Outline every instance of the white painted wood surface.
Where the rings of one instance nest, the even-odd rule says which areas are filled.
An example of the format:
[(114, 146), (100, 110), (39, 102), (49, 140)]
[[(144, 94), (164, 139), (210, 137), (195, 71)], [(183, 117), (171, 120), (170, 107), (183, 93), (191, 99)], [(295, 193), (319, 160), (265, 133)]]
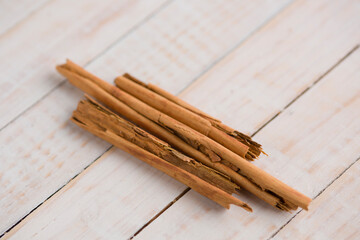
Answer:
[[(232, 126), (252, 133), (279, 112), (283, 112), (257, 134), (256, 139), (263, 143), (272, 158), (264, 158), (254, 163), (313, 198), (333, 181), (344, 172), (344, 177), (356, 164), (346, 171), (359, 155), (359, 106), (360, 50), (355, 50), (350, 56), (346, 56), (360, 41), (359, 1), (297, 1), (289, 6), (287, 1), (224, 2), (186, 1), (165, 2), (139, 1), (133, 5), (123, 2), (111, 9), (111, 1), (103, 5), (93, 2), (77, 2), (69, 21), (61, 22), (64, 13), (59, 11), (44, 25), (41, 20), (60, 6), (67, 7), (68, 2), (55, 0), (29, 15), (22, 24), (0, 36), (0, 61), (7, 64), (2, 68), (12, 81), (0, 80), (1, 88), (10, 87), (0, 106), (0, 122), (5, 128), (0, 131), (0, 150), (4, 160), (0, 166), (0, 234), (49, 197), (43, 204), (6, 234), (3, 238), (22, 239), (129, 238), (163, 208), (183, 191), (186, 187), (118, 150), (111, 150), (86, 169), (81, 171), (110, 146), (66, 121), (82, 94), (66, 84), (45, 95), (63, 79), (52, 73), (55, 61), (69, 56), (81, 64), (91, 61), (87, 68), (109, 81), (126, 70), (177, 94), (205, 71), (210, 70), (187, 89), (181, 96)], [(278, 230), (295, 214), (281, 213), (247, 194), (243, 197), (255, 208), (255, 214), (249, 214), (237, 208), (226, 211), (191, 190), (134, 238), (143, 239), (162, 238), (167, 239), (202, 238), (219, 239), (241, 237), (260, 239), (275, 236), (282, 239), (295, 234), (301, 239), (312, 225), (301, 224), (300, 232), (293, 231), (298, 227), (291, 222), (305, 217), (314, 222), (332, 220), (326, 213), (326, 198), (316, 205), (317, 197), (312, 207), (319, 206), (321, 214), (308, 216), (304, 210), (290, 222), (288, 227)], [(31, 36), (30, 42), (41, 39), (44, 50), (26, 48), (19, 38), (31, 30), (31, 26), (39, 26), (38, 31), (44, 38)], [(352, 217), (349, 212), (345, 217), (334, 212), (333, 225), (339, 227)], [(86, 5), (90, 11), (75, 24), (70, 23)], [(69, 32), (56, 40), (57, 29), (51, 27), (58, 23)], [(284, 107), (308, 87), (316, 83), (311, 89), (283, 111)], [(83, 172), (54, 195), (50, 195), (80, 172)], [(335, 65), (335, 69), (317, 83), (318, 78)], [(4, 60), (7, 55), (12, 62), (19, 62), (19, 67), (13, 66)], [(346, 185), (335, 187), (352, 196)], [(337, 237), (332, 231), (324, 231), (323, 236)], [(80, 32), (91, 25), (90, 35)], [(347, 235), (354, 232), (351, 227), (345, 230)], [(24, 52), (13, 49), (19, 44)], [(37, 100), (39, 103), (22, 113)], [(114, 34), (115, 26), (122, 30)], [(18, 97), (27, 89), (23, 99)], [(353, 189), (356, 183), (351, 183), (348, 188)]]
[(9, 30), (22, 22), (34, 12), (38, 9), (46, 4), (49, 0), (34, 0), (28, 1), (30, 0), (0, 0), (0, 35), (5, 32)]
[(0, 80), (0, 89), (6, 89), (0, 96), (0, 129), (2, 128), (54, 88), (64, 79), (55, 72), (54, 66), (66, 58), (70, 58), (82, 65), (87, 63), (106, 50), (112, 44), (116, 42), (128, 32), (150, 16), (166, 2), (165, 0), (142, 1), (122, 0), (105, 0), (100, 3), (96, 0), (81, 0), (77, 1), (65, 0), (53, 0), (44, 7), (33, 13), (21, 24), (12, 30), (4, 33), (0, 37), (0, 72), (7, 77)]
[[(82, 94), (66, 84), (61, 86), (42, 99), (34, 106), (4, 128), (0, 133), (1, 151), (5, 161), (1, 166), (1, 210), (0, 214), (1, 232), (5, 231), (72, 178), (106, 150), (109, 145), (100, 141), (69, 123), (68, 119)], [(199, 46), (198, 39), (202, 40), (201, 44), (211, 44), (214, 38), (221, 42), (215, 52), (204, 57), (190, 72), (180, 67), (176, 70), (181, 77), (185, 71), (187, 79), (177, 81), (178, 91), (228, 50), (248, 36), (255, 29), (286, 5), (287, 1), (279, 2), (274, 5), (260, 1), (249, 4), (235, 1), (226, 5), (216, 2), (208, 5), (201, 12), (200, 6), (190, 0), (186, 6), (182, 6), (183, 2), (175, 2), (171, 5), (166, 6), (151, 19), (131, 32), (110, 51), (118, 56), (131, 56), (139, 61), (129, 61), (120, 57), (117, 64), (106, 66), (106, 63), (115, 63), (114, 55), (103, 55), (89, 64), (89, 69), (111, 81), (106, 75), (111, 69), (117, 73), (122, 73), (117, 68), (129, 69), (133, 70), (138, 68), (138, 73), (142, 69), (152, 70), (152, 76), (160, 76), (166, 67), (177, 54), (181, 67), (197, 55), (196, 51), (189, 53), (187, 49), (192, 49)], [(49, 89), (47, 85), (39, 84), (49, 81), (59, 82), (61, 77), (53, 75), (55, 63), (46, 62), (42, 65), (35, 65), (31, 62), (28, 67), (34, 67), (36, 72), (42, 75), (37, 78), (30, 77), (28, 81), (34, 88)], [(184, 36), (183, 51), (177, 52), (177, 48), (170, 48), (171, 38), (158, 42), (159, 36), (148, 29), (156, 29), (161, 26), (160, 32), (171, 34), (172, 38)], [(191, 32), (191, 28), (198, 19), (205, 18), (209, 15), (211, 25), (196, 27), (197, 31)], [(241, 11), (244, 22), (251, 21), (254, 25), (244, 24), (234, 25), (239, 17)], [(221, 25), (226, 18), (234, 19), (225, 21), (227, 28), (217, 28), (209, 32), (215, 24)], [(14, 97), (26, 105), (30, 102), (29, 98), (19, 99), (19, 92)], [(169, 198), (165, 195), (167, 202), (172, 200), (177, 192), (175, 188)], [(32, 91), (30, 97), (42, 97), (37, 91)], [(168, 86), (172, 84), (163, 76), (161, 81)], [(68, 52), (51, 52), (57, 57)], [(46, 15), (47, 8), (43, 8), (38, 15)], [(15, 87), (23, 91), (27, 89), (25, 85)], [(180, 23), (188, 25), (184, 29), (177, 27)], [(230, 26), (236, 26), (237, 30), (234, 35)], [(4, 97), (4, 102), (10, 102), (11, 98)], [(207, 54), (205, 50), (197, 53), (201, 55)], [(22, 68), (16, 68), (12, 74), (17, 75), (16, 71)], [(126, 12), (130, 15), (137, 15), (130, 11)], [(139, 70), (140, 61), (144, 67)], [(30, 55), (20, 55), (31, 59)], [(175, 22), (167, 20), (171, 17)], [(16, 136), (21, 136), (20, 142)], [(10, 105), (3, 104), (9, 109)], [(159, 203), (152, 202), (153, 206)], [(163, 208), (165, 204), (157, 207)], [(17, 106), (15, 101), (12, 106)], [(219, 12), (222, 14), (210, 14)], [(81, 50), (85, 54), (89, 52)], [(78, 10), (82, 9), (79, 4)], [(139, 214), (146, 214), (140, 211)]]
[(250, 39), (243, 44), (188, 88), (181, 97), (199, 108), (223, 121), (232, 127), (252, 134), (263, 125), (265, 120), (269, 120), (303, 91), (310, 86), (356, 45), (360, 43), (360, 6), (359, 1), (333, 1), (330, 5), (328, 1), (322, 0), (318, 1), (297, 1), (292, 4)]
[[(4, 238), (23, 239), (31, 238), (40, 239), (125, 239), (133, 234), (149, 219), (158, 212), (172, 199), (176, 197), (177, 193), (185, 189), (184, 185), (118, 149), (114, 148), (86, 170), (73, 181), (64, 187), (61, 191), (39, 208), (39, 210), (30, 215), (31, 225), (27, 218)], [(54, 208), (54, 203), (60, 207)], [(35, 231), (28, 230), (32, 227)], [(139, 186), (143, 187), (140, 192)], [(41, 231), (44, 226), (46, 230)]]
[[(360, 87), (359, 83), (360, 75), (360, 50), (357, 50), (332, 72), (318, 83), (256, 135), (255, 139), (263, 143), (271, 157), (261, 159), (255, 163), (263, 169), (309, 196), (313, 198), (358, 158), (360, 150), (360, 121), (360, 111), (353, 111), (360, 108)], [(278, 212), (253, 197), (246, 196), (247, 202), (253, 206), (254, 214), (248, 214), (235, 207), (226, 212), (211, 201), (203, 201), (202, 197), (195, 192), (190, 191), (138, 235), (140, 239), (167, 239), (170, 235), (174, 239), (187, 239), (191, 238), (212, 239), (268, 239), (281, 227), (289, 221), (295, 213), (284, 213)], [(332, 208), (342, 207), (333, 202)], [(310, 205), (310, 210), (317, 206)], [(330, 235), (324, 239), (332, 239)], [(319, 229), (310, 229), (315, 232)]]
[(303, 211), (298, 215), (275, 236), (274, 239), (332, 239), (358, 239), (360, 235), (360, 214), (360, 191), (358, 178), (360, 175), (360, 162), (358, 161), (349, 168), (346, 172), (315, 199), (309, 212), (305, 212)]
[[(74, 51), (70, 55), (78, 52), (77, 58), (88, 61), (92, 57), (105, 49), (120, 36), (124, 35), (143, 19), (158, 9), (164, 1), (155, 1), (151, 4), (143, 1), (138, 2), (128, 1), (114, 1), (99, 5), (99, 1), (75, 1), (54, 1), (34, 14), (18, 29), (6, 33), (0, 37), (0, 67), (8, 78), (1, 78), (0, 89), (6, 89), (1, 95), (0, 118), (7, 119), (12, 116), (13, 111), (21, 110), (23, 106), (31, 104), (32, 99), (39, 100), (42, 96), (39, 92), (49, 91), (63, 79), (56, 73), (54, 68), (57, 61), (63, 60), (68, 51)], [(8, 229), (73, 177), (104, 152), (107, 144), (95, 144), (101, 140), (90, 138), (78, 131), (73, 131), (74, 127), (68, 121), (76, 101), (79, 99), (80, 94), (67, 85), (63, 85), (60, 91), (56, 91), (51, 94), (34, 106), (32, 110), (27, 112), (0, 131), (1, 153), (4, 159), (0, 167), (1, 175), (0, 190), (0, 234)], [(67, 41), (59, 41), (59, 27), (75, 32), (64, 37)], [(116, 10), (124, 7), (128, 10), (123, 13), (117, 14), (108, 9)], [(72, 9), (66, 12), (68, 19), (64, 19), (64, 15), (58, 9)], [(90, 36), (95, 42), (83, 41)], [(84, 49), (79, 52), (79, 45), (82, 41)], [(99, 14), (99, 9), (104, 11), (110, 15)], [(117, 27), (118, 31), (113, 31), (113, 27)], [(72, 137), (63, 137), (71, 133)], [(31, 32), (41, 33), (32, 35)], [(70, 2), (76, 5), (71, 7)], [(39, 27), (34, 30), (34, 25)], [(61, 45), (56, 48), (56, 43)], [(86, 157), (85, 153), (91, 154)], [(77, 19), (79, 23), (74, 24)], [(140, 18), (135, 16), (139, 14)]]

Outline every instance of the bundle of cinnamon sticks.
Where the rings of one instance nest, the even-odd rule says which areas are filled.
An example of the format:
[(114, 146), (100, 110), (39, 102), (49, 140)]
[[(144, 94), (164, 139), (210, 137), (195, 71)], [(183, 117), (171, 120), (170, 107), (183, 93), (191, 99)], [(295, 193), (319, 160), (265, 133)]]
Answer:
[(287, 211), (299, 208), (307, 209), (311, 199), (293, 189), (251, 163), (255, 159), (263, 152), (261, 145), (253, 141), (250, 137), (235, 130), (160, 88), (151, 84), (146, 84), (128, 74), (116, 78), (114, 86), (90, 73), (81, 67), (68, 60), (65, 64), (57, 66), (57, 70), (75, 86), (105, 105), (105, 107), (89, 97), (79, 103), (77, 108), (72, 117), (74, 123), (116, 146), (124, 150), (181, 182), (203, 195), (227, 208), (232, 204), (242, 207), (246, 210), (253, 211), (249, 205), (232, 196), (233, 193), (240, 194), (240, 189), (245, 189), (276, 208)]

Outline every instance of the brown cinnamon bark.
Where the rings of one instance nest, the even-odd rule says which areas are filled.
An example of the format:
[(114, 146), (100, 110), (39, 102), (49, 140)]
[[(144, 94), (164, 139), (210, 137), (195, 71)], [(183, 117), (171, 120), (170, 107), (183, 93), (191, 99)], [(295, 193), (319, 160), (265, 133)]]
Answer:
[[(206, 165), (219, 171), (229, 176), (235, 183), (251, 192), (272, 205), (281, 209), (287, 210), (294, 209), (298, 206), (306, 209), (311, 200), (253, 165), (236, 154), (203, 135), (167, 116), (154, 109), (115, 87), (95, 77), (81, 68), (70, 62), (66, 64), (58, 67), (58, 71), (68, 78), (70, 82), (101, 101), (130, 120), (161, 138), (186, 154), (198, 160)], [(223, 159), (240, 168), (238, 173), (222, 164)], [(142, 112), (146, 117), (138, 113)], [(161, 124), (163, 128), (158, 125)]]
[(76, 112), (74, 112), (73, 117), (80, 119), (80, 118), (91, 119), (91, 122), (95, 122), (99, 126), (120, 136), (144, 149), (165, 160), (197, 176), (230, 194), (237, 193), (238, 186), (232, 182), (231, 182), (229, 177), (190, 158), (172, 148), (169, 144), (157, 138), (116, 115), (88, 97), (87, 99), (79, 102)]
[(191, 105), (174, 95), (164, 90), (157, 86), (150, 83), (146, 84), (128, 73), (124, 73), (126, 74), (123, 74), (123, 77), (127, 78), (140, 85), (151, 90), (152, 91), (163, 97), (192, 112), (195, 113), (200, 116), (209, 120), (217, 122), (222, 122), (219, 120), (214, 118)]
[(158, 94), (127, 78), (119, 76), (115, 79), (115, 83), (119, 88), (135, 97), (145, 103), (161, 112), (162, 112), (206, 136), (207, 136), (224, 146), (242, 157), (245, 157), (249, 149), (249, 147), (235, 139), (231, 137), (227, 134), (212, 126), (210, 121), (187, 109), (179, 105), (172, 102)]
[(229, 208), (231, 203), (243, 208), (248, 211), (252, 211), (250, 206), (229, 194), (235, 192), (236, 185), (215, 171), (178, 152), (170, 147), (169, 145), (144, 131), (106, 109), (92, 100), (88, 99), (80, 101), (77, 109), (73, 114), (72, 119), (76, 124), (85, 129), (135, 156), (172, 177), (187, 185), (201, 194), (213, 200), (224, 207)]
[[(154, 85), (145, 83), (127, 73), (126, 73), (121, 77), (116, 78), (115, 82), (118, 87), (160, 111), (193, 128), (209, 137), (241, 156), (249, 160), (253, 160), (259, 156), (263, 152), (261, 145), (252, 140), (251, 137), (241, 133), (225, 125), (219, 120), (214, 118), (185, 102), (179, 98)], [(206, 119), (206, 123), (202, 121)]]

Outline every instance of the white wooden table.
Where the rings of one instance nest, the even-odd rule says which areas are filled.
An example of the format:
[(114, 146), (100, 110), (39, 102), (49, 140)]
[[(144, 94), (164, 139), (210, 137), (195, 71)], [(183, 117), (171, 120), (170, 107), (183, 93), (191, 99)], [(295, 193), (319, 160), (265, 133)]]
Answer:
[[(360, 239), (360, 54), (360, 0), (354, 0), (281, 0), (231, 1), (105, 0), (0, 0), (0, 230), (0, 239), (262, 239)], [(246, 193), (240, 198), (253, 206), (254, 212), (250, 214), (237, 207), (226, 210), (167, 176), (77, 127), (68, 120), (82, 94), (55, 72), (55, 65), (64, 62), (67, 57), (110, 82), (118, 75), (128, 71), (143, 80), (156, 84), (177, 95), (236, 129), (254, 135), (255, 140), (262, 143), (269, 157), (261, 157), (255, 164), (313, 199), (309, 211), (281, 212)]]

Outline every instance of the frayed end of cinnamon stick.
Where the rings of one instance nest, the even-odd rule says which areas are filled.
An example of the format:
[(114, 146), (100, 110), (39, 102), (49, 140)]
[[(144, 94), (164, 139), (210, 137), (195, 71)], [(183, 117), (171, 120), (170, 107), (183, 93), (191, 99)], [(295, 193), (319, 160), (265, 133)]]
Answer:
[(211, 122), (213, 127), (214, 127), (222, 131), (232, 137), (233, 137), (243, 144), (249, 147), (248, 151), (245, 155), (245, 159), (252, 161), (258, 158), (262, 152), (266, 156), (268, 155), (263, 151), (262, 146), (262, 145), (256, 142), (249, 136), (233, 129), (227, 126), (222, 123), (215, 122)]
[(249, 147), (249, 149), (245, 157), (248, 160), (253, 161), (253, 160), (258, 158), (262, 152), (265, 156), (269, 156), (263, 151), (262, 146), (262, 145), (252, 140), (253, 139), (249, 136), (237, 131), (232, 132), (232, 136), (236, 138), (242, 143)]

